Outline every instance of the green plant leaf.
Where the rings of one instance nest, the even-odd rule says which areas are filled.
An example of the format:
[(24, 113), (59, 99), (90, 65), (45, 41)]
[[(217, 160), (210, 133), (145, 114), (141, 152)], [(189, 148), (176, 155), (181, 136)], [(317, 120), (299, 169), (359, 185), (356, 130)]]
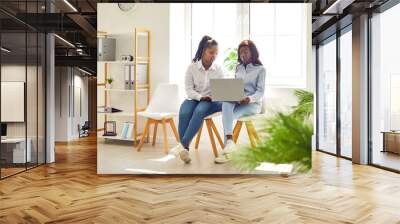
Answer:
[(263, 162), (268, 162), (278, 164), (293, 164), (294, 168), (294, 172), (308, 172), (311, 168), (311, 151), (312, 143), (311, 139), (313, 134), (313, 125), (308, 119), (313, 111), (313, 94), (304, 90), (295, 90), (294, 93), (298, 99), (298, 104), (289, 113), (285, 114), (279, 112), (270, 117), (264, 117), (256, 121), (258, 129), (258, 133), (261, 138), (261, 143), (254, 148), (247, 145), (241, 146), (239, 150), (232, 155), (232, 162), (237, 168), (248, 170), (252, 170), (258, 166)]

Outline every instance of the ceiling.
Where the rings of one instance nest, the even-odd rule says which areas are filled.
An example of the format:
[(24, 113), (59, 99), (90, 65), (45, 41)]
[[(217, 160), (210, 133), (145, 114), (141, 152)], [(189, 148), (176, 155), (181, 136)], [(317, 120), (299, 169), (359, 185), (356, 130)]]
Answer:
[[(97, 3), (104, 2), (131, 2), (133, 1), (113, 0), (1, 0), (0, 3), (0, 22), (4, 40), (3, 45), (7, 42), (12, 43), (12, 47), (19, 50), (14, 51), (15, 56), (26, 54), (24, 46), (26, 40), (22, 38), (24, 31), (33, 32), (55, 32), (58, 36), (55, 41), (56, 65), (69, 66), (78, 66), (87, 70), (94, 74), (96, 73), (96, 49)], [(303, 3), (312, 3), (312, 35), (314, 44), (335, 33), (338, 28), (343, 27), (351, 23), (352, 17), (368, 10), (372, 10), (389, 0), (285, 0), (254, 1), (274, 3), (280, 2)], [(27, 50), (28, 54), (33, 53), (36, 47), (33, 43), (28, 45)], [(140, 1), (143, 2), (167, 2), (165, 1)]]

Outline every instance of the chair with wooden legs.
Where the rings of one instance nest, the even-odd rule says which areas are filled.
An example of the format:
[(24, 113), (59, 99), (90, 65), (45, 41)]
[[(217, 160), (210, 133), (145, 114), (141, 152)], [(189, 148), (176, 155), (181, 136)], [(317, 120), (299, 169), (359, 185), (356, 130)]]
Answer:
[(219, 144), (222, 149), (224, 148), (224, 144), (222, 139), (213, 121), (213, 118), (218, 116), (222, 113), (218, 112), (213, 114), (212, 114), (203, 119), (205, 120), (204, 121), (197, 134), (196, 140), (195, 143), (195, 149), (198, 150), (199, 144), (204, 123), (206, 124), (207, 129), (211, 143), (212, 148), (214, 156), (217, 157), (218, 157), (218, 152), (214, 136), (214, 134), (217, 139)]
[(178, 143), (179, 141), (179, 136), (173, 118), (175, 116), (178, 114), (179, 106), (179, 92), (177, 84), (159, 84), (148, 106), (145, 111), (137, 113), (139, 114), (137, 115), (147, 118), (147, 119), (141, 139), (137, 149), (139, 152), (149, 135), (150, 126), (154, 124), (153, 139), (152, 144), (154, 147), (156, 140), (158, 124), (162, 124), (163, 134), (163, 150), (165, 154), (168, 154), (168, 145), (167, 124), (170, 124), (172, 131)]
[(254, 126), (253, 121), (256, 115), (252, 116), (250, 116), (239, 118), (237, 121), (233, 131), (233, 141), (236, 143), (240, 134), (241, 129), (243, 125), (243, 123), (245, 124), (248, 135), (250, 142), (250, 143), (253, 148), (257, 146), (256, 145), (260, 143), (260, 140), (258, 135), (256, 131)]
[(249, 116), (244, 116), (240, 118), (238, 118), (235, 126), (233, 132), (233, 140), (236, 144), (237, 143), (243, 123), (245, 124), (248, 135), (249, 136), (250, 144), (253, 148), (257, 146), (256, 145), (260, 143), (260, 139), (255, 129), (253, 121), (262, 114), (265, 113), (266, 107), (266, 103), (264, 98), (262, 101), (261, 110), (260, 114), (257, 114)]
[(163, 134), (163, 152), (168, 155), (168, 143), (167, 128), (167, 124), (170, 124), (170, 126), (172, 130), (177, 142), (179, 142), (179, 136), (173, 118), (164, 118), (158, 119), (148, 118), (144, 128), (143, 134), (142, 136), (138, 147), (137, 150), (140, 151), (144, 143), (148, 137), (150, 132), (150, 125), (154, 125), (152, 144), (152, 146), (154, 146), (156, 142), (158, 124), (162, 124)]

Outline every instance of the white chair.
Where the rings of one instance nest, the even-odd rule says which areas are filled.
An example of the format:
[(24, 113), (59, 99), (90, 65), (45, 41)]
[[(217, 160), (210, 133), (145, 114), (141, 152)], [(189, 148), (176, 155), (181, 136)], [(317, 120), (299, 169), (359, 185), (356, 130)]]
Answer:
[[(218, 152), (215, 141), (214, 137), (214, 133), (222, 149), (224, 148), (224, 144), (213, 121), (213, 118), (221, 115), (221, 112), (217, 112), (217, 113), (212, 114), (204, 118), (204, 121), (206, 124), (210, 139), (213, 152), (215, 157), (218, 157)], [(203, 125), (203, 123), (197, 134), (195, 145), (195, 149), (198, 150), (199, 143), (202, 131)]]
[(235, 126), (233, 132), (233, 141), (236, 143), (238, 139), (243, 123), (245, 123), (247, 131), (251, 146), (254, 148), (258, 144), (261, 142), (253, 124), (253, 120), (257, 119), (260, 115), (265, 113), (266, 106), (265, 99), (265, 97), (262, 101), (261, 113), (257, 114), (248, 116), (245, 116), (238, 118)]
[(158, 124), (162, 124), (163, 131), (163, 135), (164, 153), (168, 155), (168, 140), (167, 133), (166, 124), (169, 123), (171, 127), (177, 141), (179, 142), (179, 137), (173, 118), (175, 116), (179, 113), (180, 102), (178, 85), (174, 84), (159, 84), (155, 91), (153, 96), (148, 106), (145, 111), (137, 113), (139, 116), (146, 117), (147, 119), (141, 139), (137, 149), (137, 151), (140, 151), (148, 135), (151, 124), (154, 124), (153, 139), (152, 145), (154, 146), (156, 141), (157, 129)]

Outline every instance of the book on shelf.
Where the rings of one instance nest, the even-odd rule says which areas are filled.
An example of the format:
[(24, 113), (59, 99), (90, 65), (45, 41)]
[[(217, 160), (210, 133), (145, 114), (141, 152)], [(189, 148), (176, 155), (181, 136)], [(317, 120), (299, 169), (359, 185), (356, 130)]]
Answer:
[(126, 135), (126, 139), (132, 138), (133, 127), (133, 123), (128, 123), (128, 130)]
[(124, 135), (125, 137), (128, 129), (128, 123), (124, 122), (123, 125), (121, 133), (121, 138), (125, 138)]
[(123, 125), (121, 134), (121, 138), (126, 139), (128, 139), (132, 137), (133, 125), (133, 123), (131, 122), (124, 122)]

